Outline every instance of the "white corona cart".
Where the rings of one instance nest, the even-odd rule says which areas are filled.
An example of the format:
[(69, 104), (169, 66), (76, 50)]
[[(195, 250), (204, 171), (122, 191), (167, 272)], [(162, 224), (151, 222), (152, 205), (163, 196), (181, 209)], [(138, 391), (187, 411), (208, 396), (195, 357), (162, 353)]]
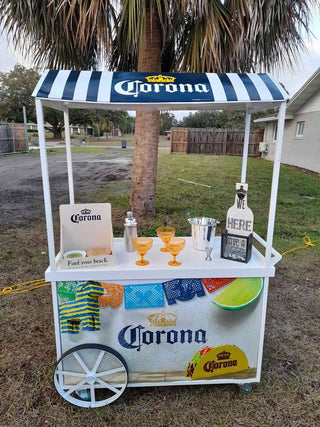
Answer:
[[(73, 404), (86, 407), (96, 407), (108, 404), (117, 399), (127, 387), (236, 383), (244, 393), (251, 389), (251, 383), (260, 381), (269, 277), (275, 275), (275, 264), (282, 258), (272, 247), (281, 152), (287, 95), (279, 84), (268, 74), (165, 74), (48, 70), (42, 76), (34, 92), (36, 103), (50, 265), (45, 274), (46, 280), (52, 282), (52, 289), (57, 357), (54, 379), (55, 387), (62, 397)], [(70, 268), (63, 263), (61, 254), (55, 255), (54, 234), (43, 115), (44, 105), (64, 112), (70, 205), (73, 215), (86, 219), (94, 219), (93, 208), (76, 204), (74, 196), (69, 126), (69, 108), (83, 108), (132, 110), (145, 109), (174, 110), (245, 110), (246, 116), (242, 169), (239, 173), (239, 182), (245, 183), (251, 118), (251, 113), (278, 107), (278, 138), (275, 150), (267, 232), (265, 240), (253, 232), (254, 241), (264, 248), (261, 254), (253, 245), (251, 258), (247, 264), (220, 258), (220, 237), (215, 237), (211, 262), (206, 261), (204, 252), (193, 249), (191, 237), (186, 237), (186, 248), (178, 255), (182, 265), (178, 267), (167, 266), (170, 255), (160, 252), (161, 242), (157, 237), (147, 255), (150, 264), (144, 267), (136, 266), (137, 252), (126, 253), (123, 238), (113, 238), (109, 204), (105, 204), (112, 255), (112, 259), (95, 265), (79, 264)], [(259, 283), (259, 290), (252, 304), (245, 304), (237, 310), (227, 310), (213, 303), (221, 291), (229, 286), (241, 289), (245, 281)], [(78, 315), (66, 319), (61, 314), (66, 307)], [(88, 298), (95, 301), (91, 307), (71, 306), (76, 302), (85, 304)], [(81, 317), (84, 311), (91, 315), (91, 319)]]

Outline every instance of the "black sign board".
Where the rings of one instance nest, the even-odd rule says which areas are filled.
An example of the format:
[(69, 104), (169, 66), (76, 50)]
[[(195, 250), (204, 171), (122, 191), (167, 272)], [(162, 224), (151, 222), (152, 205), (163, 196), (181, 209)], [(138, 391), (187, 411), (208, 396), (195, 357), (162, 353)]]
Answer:
[(231, 234), (226, 230), (223, 230), (221, 238), (221, 258), (242, 262), (246, 263), (250, 260), (252, 251), (252, 245), (253, 237), (252, 232), (250, 235), (246, 236)]

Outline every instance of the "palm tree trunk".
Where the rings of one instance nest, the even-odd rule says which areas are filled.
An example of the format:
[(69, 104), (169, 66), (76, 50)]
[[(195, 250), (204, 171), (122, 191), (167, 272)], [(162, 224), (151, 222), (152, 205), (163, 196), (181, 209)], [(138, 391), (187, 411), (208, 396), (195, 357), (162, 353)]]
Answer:
[(136, 217), (154, 216), (155, 212), (155, 200), (156, 188), (157, 168), (159, 129), (159, 111), (149, 111), (147, 112), (136, 112), (135, 141), (131, 185), (130, 208), (134, 212)]
[[(130, 206), (136, 217), (140, 218), (148, 216), (153, 216), (155, 213), (155, 197), (156, 193), (158, 146), (159, 138), (159, 111), (139, 111), (136, 113), (135, 128), (135, 142), (131, 183)], [(159, 18), (155, 9), (152, 10), (147, 6), (146, 15), (146, 20), (145, 37), (141, 37), (139, 49), (138, 71), (143, 72), (161, 72), (161, 32)]]

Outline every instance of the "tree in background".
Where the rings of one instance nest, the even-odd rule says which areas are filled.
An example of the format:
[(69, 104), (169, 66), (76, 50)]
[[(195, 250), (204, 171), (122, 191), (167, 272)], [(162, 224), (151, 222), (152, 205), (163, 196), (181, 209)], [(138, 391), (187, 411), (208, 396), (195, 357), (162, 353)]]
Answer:
[[(12, 122), (23, 123), (23, 106), (26, 106), (26, 113), (28, 122), (31, 123), (36, 121), (36, 117), (34, 99), (32, 93), (40, 77), (39, 72), (35, 69), (28, 69), (19, 64), (14, 67), (14, 69), (7, 73), (0, 73), (0, 120), (7, 122)], [(53, 131), (55, 138), (61, 138), (61, 133), (63, 129), (63, 117), (61, 112), (49, 108), (45, 108), (45, 121), (51, 125), (49, 129)]]
[(166, 133), (166, 131), (170, 131), (171, 127), (177, 126), (178, 123), (174, 115), (174, 114), (167, 112), (161, 112), (160, 117), (160, 135), (165, 135)]
[(221, 112), (217, 111), (199, 111), (194, 113), (190, 113), (185, 117), (183, 118), (179, 125), (183, 127), (196, 128), (218, 128), (223, 127), (221, 122), (220, 117)]
[[(30, 69), (18, 64), (13, 70), (7, 73), (0, 73), (0, 121), (23, 123), (23, 106), (26, 106), (27, 119), (29, 123), (36, 122), (36, 117), (34, 99), (32, 96), (33, 91), (40, 77), (39, 72), (35, 69)], [(117, 129), (119, 127), (124, 134), (128, 127), (134, 130), (134, 118), (129, 116), (126, 111), (114, 111), (96, 110), (74, 109), (70, 111), (70, 124), (80, 126), (85, 129), (89, 126), (94, 128), (98, 137), (107, 129), (107, 123), (111, 121)], [(47, 130), (52, 132), (55, 139), (61, 139), (64, 128), (63, 112), (45, 106), (44, 111), (44, 116)]]
[(34, 103), (34, 98), (31, 96), (34, 88), (40, 76), (37, 70), (33, 69), (28, 69), (20, 65), (16, 65), (12, 71), (8, 73), (0, 73), (0, 120), (7, 122), (18, 122), (23, 123), (23, 106), (25, 106), (28, 120), (32, 122), (36, 119)]
[(85, 135), (87, 135), (87, 128), (89, 127), (93, 127), (94, 118), (95, 112), (95, 110), (76, 109), (72, 109), (70, 112), (70, 125), (74, 126), (78, 126), (83, 129), (84, 136)]
[[(194, 113), (190, 113), (178, 122), (177, 126), (181, 127), (194, 128), (218, 128), (231, 129), (244, 130), (245, 126), (245, 119), (246, 113), (243, 111), (199, 111)], [(252, 118), (253, 122), (251, 128), (254, 129), (259, 129), (264, 126), (260, 123), (254, 123), (254, 119), (261, 117), (273, 115), (275, 114), (275, 110), (269, 110), (265, 112), (252, 113)]]
[(126, 121), (126, 128), (125, 133), (130, 134), (134, 133), (135, 129), (135, 117), (132, 116), (128, 114)]
[[(31, 123), (36, 121), (36, 116), (34, 100), (32, 93), (40, 77), (39, 72), (35, 69), (29, 69), (19, 64), (14, 66), (13, 70), (7, 73), (0, 73), (0, 120), (7, 122), (12, 122), (23, 123), (23, 106), (26, 107), (27, 122)], [(51, 126), (46, 128), (53, 132), (55, 138), (60, 138), (64, 127), (63, 116), (60, 111), (45, 108), (44, 115), (46, 123)]]
[(52, 108), (46, 107), (44, 109), (44, 114), (45, 126), (46, 130), (53, 133), (53, 138), (58, 140), (62, 138), (62, 133), (64, 130), (64, 124), (63, 113), (59, 110), (53, 110)]
[[(22, 46), (31, 55), (35, 62), (50, 67), (66, 67), (78, 69), (94, 69), (101, 62), (111, 69), (130, 71), (161, 72), (179, 71), (194, 72), (253, 72), (262, 69), (270, 70), (284, 61), (290, 64), (304, 45), (300, 35), (302, 30), (308, 30), (309, 7), (319, 0), (205, 0), (201, 1), (183, 0), (76, 0), (0, 0), (0, 17), (4, 28), (12, 37), (17, 46)], [(156, 177), (159, 128), (159, 111), (140, 112), (136, 114), (135, 142), (130, 201), (131, 208), (138, 217), (155, 213)]]

